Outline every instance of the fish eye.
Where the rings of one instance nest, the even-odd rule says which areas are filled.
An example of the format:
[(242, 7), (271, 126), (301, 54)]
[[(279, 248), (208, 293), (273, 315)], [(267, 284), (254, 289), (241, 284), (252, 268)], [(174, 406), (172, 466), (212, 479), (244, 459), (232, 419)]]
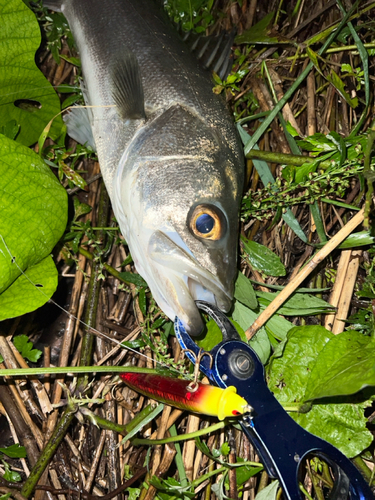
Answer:
[(188, 225), (194, 235), (200, 238), (215, 240), (219, 240), (223, 235), (226, 225), (224, 216), (220, 210), (216, 206), (210, 205), (197, 205), (188, 217)]

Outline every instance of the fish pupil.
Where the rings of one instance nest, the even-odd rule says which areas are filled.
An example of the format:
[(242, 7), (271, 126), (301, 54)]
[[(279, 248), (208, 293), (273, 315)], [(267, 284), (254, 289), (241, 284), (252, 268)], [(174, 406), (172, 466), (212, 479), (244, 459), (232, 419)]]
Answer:
[(201, 214), (201, 215), (197, 217), (196, 222), (195, 221), (197, 231), (202, 234), (207, 234), (211, 232), (214, 226), (215, 222), (214, 218), (208, 214)]

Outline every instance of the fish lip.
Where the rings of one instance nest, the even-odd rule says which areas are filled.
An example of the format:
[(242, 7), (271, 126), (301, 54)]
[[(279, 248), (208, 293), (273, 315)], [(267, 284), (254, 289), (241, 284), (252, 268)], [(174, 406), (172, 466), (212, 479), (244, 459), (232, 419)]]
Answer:
[(172, 283), (177, 299), (174, 300), (175, 309), (179, 309), (176, 314), (183, 323), (189, 334), (195, 336), (200, 334), (203, 327), (203, 323), (198, 309), (195, 303), (196, 300), (201, 300), (196, 292), (205, 294), (204, 300), (215, 305), (224, 312), (228, 312), (231, 307), (233, 298), (232, 293), (227, 291), (222, 283), (209, 271), (202, 266), (194, 257), (189, 250), (186, 250), (176, 243), (167, 235), (163, 231), (157, 230), (151, 234), (148, 246), (148, 253), (152, 261), (165, 269), (168, 269), (167, 278)]

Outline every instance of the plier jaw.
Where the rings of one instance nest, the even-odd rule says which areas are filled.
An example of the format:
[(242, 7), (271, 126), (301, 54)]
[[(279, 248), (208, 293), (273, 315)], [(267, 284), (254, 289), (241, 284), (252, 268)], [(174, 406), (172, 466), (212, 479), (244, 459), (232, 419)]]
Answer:
[(229, 320), (217, 307), (202, 301), (196, 301), (197, 307), (216, 321), (223, 335), (223, 340), (209, 352), (210, 356), (199, 356), (200, 349), (188, 334), (179, 319), (175, 319), (175, 333), (180, 344), (193, 364), (200, 360), (200, 369), (212, 383), (222, 388), (234, 386), (241, 397), (245, 399), (252, 408), (251, 415), (244, 415), (240, 423), (243, 430), (256, 449), (261, 460), (270, 476), (279, 479), (286, 500), (301, 500), (302, 496), (298, 484), (306, 459), (316, 456), (324, 460), (330, 467), (335, 479), (335, 483), (328, 500), (368, 500), (375, 499), (370, 487), (350, 460), (331, 444), (311, 434), (297, 424), (284, 410), (267, 386), (263, 365), (254, 350), (246, 343), (241, 341), (239, 335)]

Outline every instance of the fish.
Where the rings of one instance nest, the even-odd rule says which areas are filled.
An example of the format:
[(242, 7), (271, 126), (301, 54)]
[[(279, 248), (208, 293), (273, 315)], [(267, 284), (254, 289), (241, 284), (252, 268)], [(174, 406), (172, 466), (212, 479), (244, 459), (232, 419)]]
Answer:
[(211, 76), (201, 68), (158, 7), (151, 0), (47, 0), (44, 5), (65, 15), (76, 43), (81, 60), (83, 76), (83, 94), (87, 108), (73, 109), (66, 119), (69, 135), (78, 142), (90, 144), (96, 150), (103, 178), (111, 200), (114, 213), (132, 256), (136, 270), (145, 279), (156, 302), (172, 321), (177, 316), (191, 335), (199, 335), (204, 324), (194, 301), (203, 300), (218, 306), (223, 312), (228, 312), (232, 305), (238, 246), (239, 209), (244, 179), (244, 160), (242, 147), (231, 115), (224, 100), (212, 92)]

